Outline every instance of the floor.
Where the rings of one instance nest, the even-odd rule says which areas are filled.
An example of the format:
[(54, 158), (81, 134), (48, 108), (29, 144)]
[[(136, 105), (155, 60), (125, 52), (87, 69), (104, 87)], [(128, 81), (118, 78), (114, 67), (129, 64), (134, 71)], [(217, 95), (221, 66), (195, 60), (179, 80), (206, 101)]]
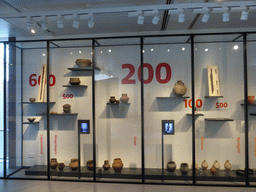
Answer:
[(38, 192), (36, 191), (44, 192), (76, 192), (80, 191), (87, 192), (168, 192), (172, 191), (183, 192), (212, 192), (210, 191), (219, 192), (256, 192), (256, 188), (243, 188), (213, 187), (188, 186), (181, 186), (151, 185), (147, 185), (135, 184), (137, 185), (129, 184), (121, 184), (99, 183), (94, 183), (74, 182), (52, 181), (48, 181), (16, 180), (6, 180), (0, 179), (0, 192)]

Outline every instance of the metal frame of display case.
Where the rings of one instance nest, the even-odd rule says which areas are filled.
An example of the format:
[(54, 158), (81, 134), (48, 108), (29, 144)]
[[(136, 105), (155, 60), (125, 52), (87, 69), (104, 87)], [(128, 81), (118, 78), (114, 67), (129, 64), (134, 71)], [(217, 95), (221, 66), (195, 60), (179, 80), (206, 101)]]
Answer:
[[(96, 167), (94, 165), (93, 176), (93, 182), (112, 183), (154, 184), (171, 185), (191, 185), (210, 186), (249, 187), (256, 187), (256, 185), (252, 186), (250, 185), (249, 170), (249, 153), (248, 120), (248, 106), (247, 102), (244, 102), (245, 134), (245, 177), (241, 177), (240, 181), (246, 183), (243, 185), (237, 184), (232, 185), (212, 184), (201, 184), (196, 182), (201, 180), (197, 178), (195, 167), (196, 154), (195, 153), (196, 148), (195, 145), (195, 126), (196, 116), (194, 108), (195, 106), (195, 75), (194, 58), (195, 54), (194, 47), (195, 43), (193, 39), (197, 36), (216, 35), (238, 35), (243, 37), (243, 50), (244, 96), (244, 101), (247, 100), (248, 93), (247, 58), (247, 34), (255, 34), (256, 32), (228, 32), (226, 33), (209, 33), (187, 34), (176, 34), (133, 36), (128, 36), (108, 37), (86, 38), (53, 39), (46, 40), (42, 40), (6, 41), (0, 42), (4, 44), (4, 70), (5, 72), (7, 67), (6, 56), (7, 58), (6, 52), (7, 44), (14, 43), (43, 42), (47, 42), (47, 115), (47, 166), (47, 179), (40, 179), (34, 178), (32, 179), (41, 180), (49, 180), (64, 181), (61, 179), (51, 179), (51, 172), (49, 164), (50, 160), (50, 94), (49, 81), (50, 59), (50, 43), (53, 41), (65, 41), (88, 40), (92, 40), (92, 61), (93, 65), (92, 70), (92, 122), (93, 144), (93, 161), (96, 166), (96, 127), (95, 119), (96, 121), (95, 112), (95, 71), (98, 69), (95, 65), (95, 50), (97, 39), (115, 39), (138, 38), (140, 41), (140, 66), (143, 68), (143, 54), (144, 38), (161, 37), (171, 37), (184, 36), (188, 37), (187, 43), (191, 45), (191, 87), (192, 109), (192, 163), (193, 167), (192, 172), (192, 176), (189, 181), (192, 181), (192, 184), (170, 183), (162, 183), (146, 182), (147, 176), (145, 173), (148, 169), (145, 169), (144, 132), (144, 84), (141, 80), (141, 168), (141, 182), (120, 181), (98, 181), (99, 174), (96, 174)], [(14, 174), (7, 175), (6, 165), (7, 153), (7, 116), (5, 112), (4, 115), (4, 179), (18, 179), (31, 180), (32, 178), (11, 178), (10, 175)], [(6, 72), (4, 74), (4, 109), (6, 112), (7, 106), (6, 90), (7, 92)], [(82, 181), (86, 182), (86, 180), (65, 180), (66, 181)], [(141, 76), (143, 80), (144, 78), (143, 70), (141, 70)], [(230, 41), (219, 41), (219, 43), (227, 43)], [(21, 49), (21, 56), (24, 48), (16, 47)], [(21, 63), (21, 73), (23, 69), (23, 63)], [(81, 175), (81, 170), (79, 167), (79, 178)], [(21, 84), (23, 88), (23, 79)], [(79, 163), (80, 161), (80, 154), (79, 156)], [(214, 43), (218, 43), (216, 40)], [(79, 149), (80, 147), (80, 141), (79, 143)]]

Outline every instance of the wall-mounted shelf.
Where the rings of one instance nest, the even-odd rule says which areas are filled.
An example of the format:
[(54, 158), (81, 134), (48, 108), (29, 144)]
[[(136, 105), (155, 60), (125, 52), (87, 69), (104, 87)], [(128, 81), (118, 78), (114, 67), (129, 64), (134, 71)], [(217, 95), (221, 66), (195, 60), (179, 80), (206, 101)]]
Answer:
[(70, 88), (77, 87), (89, 87), (85, 85), (63, 85), (63, 87), (72, 87)]
[(229, 118), (205, 118), (206, 121), (235, 121), (233, 119)]
[[(75, 71), (92, 71), (92, 67), (88, 67), (84, 68), (68, 68), (68, 70)], [(97, 67), (95, 67), (95, 70), (100, 71), (101, 69)]]
[[(55, 114), (50, 114), (50, 116), (74, 116), (79, 114), (77, 113), (59, 113)], [(37, 116), (44, 116), (48, 115), (45, 113), (43, 114), (37, 114)]]
[[(30, 102), (21, 102), (24, 104), (47, 104), (47, 102), (32, 102), (34, 103)], [(55, 104), (57, 102), (50, 102), (50, 104)]]
[(108, 101), (107, 105), (117, 105), (115, 106), (122, 105), (130, 105), (130, 103), (121, 103), (123, 102), (119, 103), (109, 103)]
[(190, 98), (190, 96), (184, 96), (180, 97), (176, 96), (171, 96), (173, 97), (156, 97), (156, 99), (183, 99)]
[(223, 96), (205, 96), (205, 98), (223, 98)]
[[(195, 116), (204, 116), (204, 114), (200, 113), (195, 113)], [(185, 115), (192, 116), (192, 113), (188, 113)]]
[(250, 113), (251, 116), (256, 116), (256, 113)]
[(32, 122), (23, 122), (23, 124), (38, 124), (39, 122), (40, 121), (36, 121)]
[[(256, 103), (252, 103), (254, 104), (248, 104), (248, 106), (256, 106)], [(246, 104), (243, 103), (240, 105), (244, 106)]]

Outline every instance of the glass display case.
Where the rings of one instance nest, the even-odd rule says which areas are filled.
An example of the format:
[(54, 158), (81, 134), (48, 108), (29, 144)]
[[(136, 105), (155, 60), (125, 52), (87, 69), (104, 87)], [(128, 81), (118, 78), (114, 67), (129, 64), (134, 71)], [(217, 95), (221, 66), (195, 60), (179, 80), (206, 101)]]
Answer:
[(0, 131), (0, 177), (13, 178), (64, 180), (106, 182), (115, 182), (202, 185), (217, 185), (244, 186), (255, 185), (255, 167), (254, 162), (256, 141), (254, 131), (254, 98), (249, 96), (254, 96), (254, 71), (255, 59), (254, 48), (255, 34), (237, 33), (222, 34), (168, 35), (154, 36), (122, 37), (81, 39), (2, 42), (6, 48), (5, 55), (0, 55), (3, 77), (0, 81), (1, 122)]

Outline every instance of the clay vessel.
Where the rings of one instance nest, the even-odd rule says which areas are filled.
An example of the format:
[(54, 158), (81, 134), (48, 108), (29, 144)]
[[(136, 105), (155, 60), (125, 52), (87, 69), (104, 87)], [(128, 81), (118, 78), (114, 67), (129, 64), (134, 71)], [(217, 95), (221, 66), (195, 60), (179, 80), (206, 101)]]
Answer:
[(30, 123), (33, 123), (36, 118), (27, 118)]
[(207, 170), (208, 166), (208, 162), (207, 164), (206, 160), (203, 160), (202, 164), (201, 164), (203, 171)]
[(254, 102), (255, 97), (253, 96), (248, 96), (247, 100), (248, 104), (253, 104)]
[(126, 95), (128, 94), (122, 94), (122, 98), (121, 96), (120, 99), (122, 102), (123, 103), (127, 103), (129, 99), (130, 98)]
[(70, 111), (71, 105), (67, 104), (63, 105), (63, 110), (65, 113), (69, 113)]
[(113, 162), (112, 166), (116, 173), (117, 172), (121, 172), (122, 168), (123, 168), (123, 164), (121, 159), (119, 158), (115, 158)]
[(188, 173), (189, 169), (189, 167), (187, 163), (181, 163), (180, 167), (180, 171), (181, 171), (183, 175), (184, 173), (184, 175)]
[(77, 158), (73, 158), (72, 160), (71, 158), (71, 161), (69, 165), (69, 166), (72, 170), (76, 170), (78, 168), (79, 164), (78, 159)]
[[(236, 169), (236, 174), (240, 176), (245, 176), (246, 175), (246, 171), (244, 170), (238, 169), (237, 171)], [(248, 171), (250, 176), (251, 175), (253, 174), (253, 169), (249, 169)]]
[(82, 68), (83, 67), (87, 67), (91, 65), (92, 64), (91, 60), (87, 59), (77, 59), (75, 63), (80, 67)]
[(36, 99), (35, 98), (31, 98), (28, 100), (32, 103), (36, 101)]
[(57, 159), (56, 158), (52, 158), (50, 162), (50, 166), (52, 169), (56, 169), (56, 168), (58, 165)]
[(174, 88), (173, 86), (173, 91), (175, 95), (181, 97), (186, 94), (187, 89), (183, 82), (180, 80), (178, 80), (175, 84)]
[(173, 172), (174, 172), (175, 168), (176, 170), (176, 165), (174, 161), (170, 161), (167, 163), (167, 167), (168, 171)]
[(110, 167), (109, 161), (107, 160), (105, 160), (103, 166), (101, 166), (105, 169), (103, 170), (108, 170)]
[(226, 160), (225, 164), (224, 162), (224, 167), (226, 171), (230, 171), (232, 167), (231, 162), (230, 164), (229, 160)]
[(116, 101), (115, 96), (110, 96), (109, 102), (111, 103), (115, 103)]
[(61, 171), (64, 169), (65, 165), (63, 162), (58, 164), (58, 169)]
[(220, 164), (216, 159), (213, 164), (213, 167), (216, 168), (217, 172), (220, 168)]
[(89, 170), (93, 170), (94, 169), (93, 160), (88, 160), (86, 164), (87, 169)]
[(79, 78), (70, 78), (69, 83), (72, 85), (79, 85), (81, 82)]
[(210, 169), (210, 170), (212, 174), (216, 174), (217, 170), (213, 165)]

